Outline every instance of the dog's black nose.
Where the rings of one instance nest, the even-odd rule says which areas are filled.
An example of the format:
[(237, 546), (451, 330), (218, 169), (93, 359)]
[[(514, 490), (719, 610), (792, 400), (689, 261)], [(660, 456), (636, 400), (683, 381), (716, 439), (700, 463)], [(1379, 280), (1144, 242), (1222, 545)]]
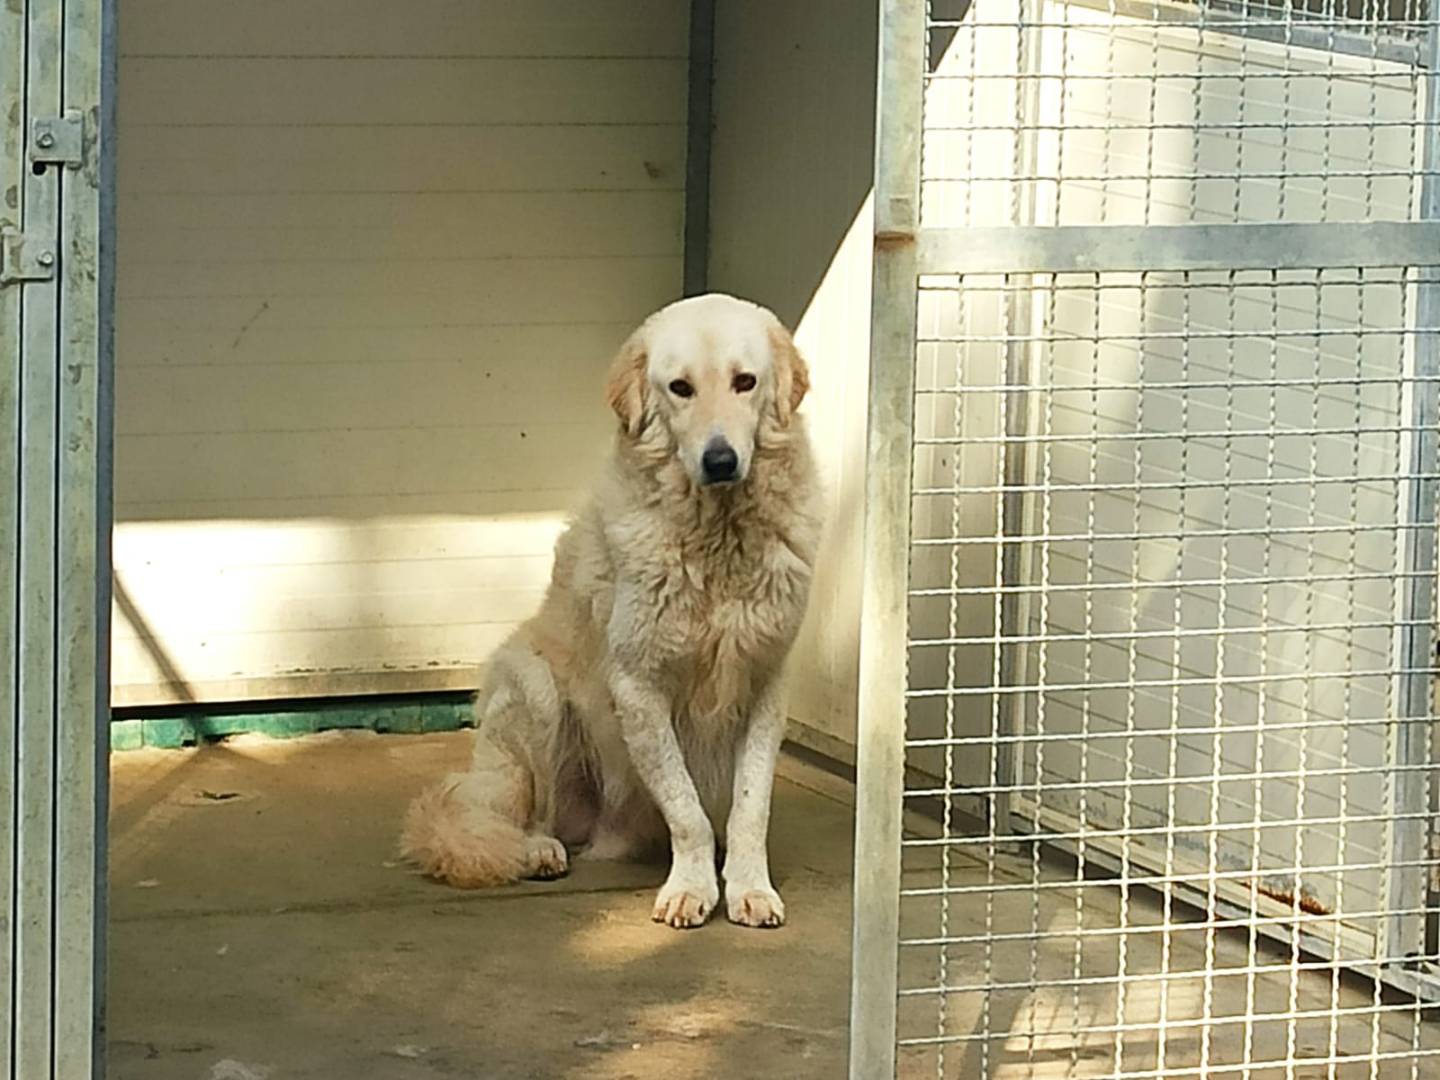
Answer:
[(702, 455), (701, 463), (705, 483), (723, 483), (735, 480), (738, 472), (738, 456), (732, 447), (722, 439), (715, 439), (707, 445)]

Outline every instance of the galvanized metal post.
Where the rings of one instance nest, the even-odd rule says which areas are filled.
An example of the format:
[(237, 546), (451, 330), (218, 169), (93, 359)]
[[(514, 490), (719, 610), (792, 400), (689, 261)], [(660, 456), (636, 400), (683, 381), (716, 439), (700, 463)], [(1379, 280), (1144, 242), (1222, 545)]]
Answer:
[(917, 291), (916, 244), (919, 227), (919, 176), (925, 57), (925, 5), (923, 0), (886, 0), (881, 4), (874, 204), (873, 290), (858, 716), (856, 829), (849, 1069), (850, 1080), (879, 1080), (895, 1076), (899, 916), (907, 674), (908, 596)]
[(103, 869), (107, 740), (110, 487), (111, 168), (113, 12), (110, 0), (31, 0), (0, 10), (0, 222), (5, 232), (0, 273), (0, 597), (0, 776), (5, 794), (0, 811), (0, 950), (0, 1059), (12, 1077), (98, 1077), (103, 1043)]
[[(20, 289), (0, 286), (0, 794), (0, 917), (0, 1072), (13, 1069), (15, 929), (14, 925), (16, 816), (14, 799), (17, 759), (17, 624), (16, 620), (19, 528), (19, 467), (18, 458), (20, 381)], [(24, 101), (25, 8), (0, 4), (0, 234), (20, 230), (19, 193), (23, 178), (24, 116), (20, 104)]]
[(55, 1077), (99, 1078), (103, 1074), (106, 826), (108, 820), (110, 548), (112, 530), (114, 242), (114, 0), (65, 0), (63, 110), (81, 115), (83, 126), (82, 163), (61, 173), (59, 220), (65, 255), (60, 270), (62, 331), (58, 345), (57, 505), (58, 533), (56, 598), (57, 630), (54, 683), (57, 697), (56, 733), (54, 921), (56, 925), (53, 1046)]
[[(1435, 667), (1436, 471), (1440, 458), (1440, 399), (1440, 336), (1433, 331), (1440, 323), (1440, 264), (1417, 266), (1412, 367), (1400, 415), (1408, 431), (1404, 467), (1407, 488), (1401, 510), (1403, 588), (1397, 627), (1397, 728), (1393, 815), (1407, 815), (1396, 822), (1392, 847), (1394, 895), (1390, 897), (1392, 909), (1405, 913), (1391, 916), (1384, 955), (1394, 962), (1434, 948), (1440, 939), (1437, 883), (1433, 879), (1434, 843), (1440, 806), (1440, 784), (1433, 774), (1437, 764), (1437, 726), (1430, 721), (1432, 685)], [(1418, 216), (1422, 221), (1440, 221), (1440, 58), (1440, 29), (1432, 3), (1425, 49), (1420, 63), (1424, 72), (1421, 167)]]
[[(54, 917), (55, 648), (57, 633), (55, 601), (57, 492), (57, 344), (60, 332), (60, 284), (52, 277), (21, 284), (21, 316), (18, 648), (18, 769), (14, 792), (18, 812), (16, 854), (15, 1072), (19, 1077), (50, 1076), (52, 1061), (50, 1021), (53, 986)], [(63, 6), (60, 0), (28, 0), (28, 44), (24, 111), (27, 133), (33, 117), (58, 116), (62, 109), (61, 76)], [(39, 245), (53, 267), (57, 244), (60, 171), (25, 169), (21, 195), (22, 223), (27, 249)]]

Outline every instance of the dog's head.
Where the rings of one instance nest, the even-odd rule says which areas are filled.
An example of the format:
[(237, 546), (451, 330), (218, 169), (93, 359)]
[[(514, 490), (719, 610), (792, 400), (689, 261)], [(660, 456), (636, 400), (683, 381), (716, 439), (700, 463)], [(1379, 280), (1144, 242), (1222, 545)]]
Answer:
[(757, 305), (722, 294), (710, 294), (675, 302), (649, 318), (627, 341), (612, 364), (606, 393), (627, 437), (638, 439), (662, 425), (678, 458), (694, 482), (702, 487), (743, 483), (749, 472), (759, 439), (770, 429), (788, 427), (808, 388), (808, 370), (789, 333), (772, 312)]

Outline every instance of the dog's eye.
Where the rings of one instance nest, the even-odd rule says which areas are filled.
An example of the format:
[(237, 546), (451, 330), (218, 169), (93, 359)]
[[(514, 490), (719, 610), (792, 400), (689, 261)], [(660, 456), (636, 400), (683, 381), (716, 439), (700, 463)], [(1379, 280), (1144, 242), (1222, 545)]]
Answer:
[(684, 380), (674, 380), (669, 385), (669, 389), (671, 393), (680, 398), (689, 398), (693, 396), (695, 391), (692, 385)]
[(732, 384), (735, 392), (740, 393), (746, 393), (751, 391), (756, 387), (757, 383), (756, 377), (752, 374), (746, 373), (742, 373), (735, 376)]

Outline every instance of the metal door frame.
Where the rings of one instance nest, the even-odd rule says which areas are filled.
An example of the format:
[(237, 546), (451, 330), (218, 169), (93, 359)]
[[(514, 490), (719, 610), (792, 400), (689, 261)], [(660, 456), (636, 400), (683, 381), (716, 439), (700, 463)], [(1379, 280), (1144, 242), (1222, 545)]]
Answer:
[[(1355, 268), (1435, 266), (1440, 239), (1440, 33), (1432, 28), (1424, 49), (1419, 81), (1425, 88), (1425, 137), (1419, 221), (1305, 224), (1130, 226), (1050, 226), (1023, 224), (959, 229), (921, 229), (919, 210), (927, 4), (922, 0), (882, 0), (880, 14), (871, 357), (857, 740), (856, 846), (849, 1075), (854, 1080), (894, 1076), (896, 1067), (899, 907), (905, 754), (908, 594), (918, 284), (921, 275), (1046, 274), (1087, 271), (1289, 270), (1335, 265)], [(1418, 334), (1406, 398), (1407, 424), (1419, 432), (1405, 449), (1407, 484), (1403, 519), (1406, 567), (1435, 567), (1440, 338)], [(1414, 572), (1406, 578), (1396, 644), (1399, 712), (1406, 717), (1428, 717), (1433, 654), (1434, 577)], [(1434, 823), (1408, 819), (1395, 827), (1391, 855), (1399, 867), (1399, 891), (1432, 907), (1427, 926), (1417, 926), (1420, 915), (1391, 920), (1386, 956), (1398, 957), (1406, 940), (1440, 941), (1434, 910), (1437, 889), (1424, 864), (1435, 855)], [(1398, 744), (1400, 766), (1425, 766), (1440, 761), (1440, 733), (1408, 723)], [(1428, 997), (1440, 993), (1440, 972), (1395, 965), (1386, 980)], [(1397, 772), (1396, 803), (1418, 805), (1425, 800), (1426, 776), (1413, 767)], [(1416, 326), (1440, 326), (1440, 285), (1417, 285)]]
[(102, 1075), (105, 1031), (104, 984), (112, 437), (115, 33), (113, 0), (23, 0), (0, 8), (0, 223), (5, 233), (0, 262), (0, 536), (0, 824), (0, 1062), (11, 1077), (97, 1078)]

